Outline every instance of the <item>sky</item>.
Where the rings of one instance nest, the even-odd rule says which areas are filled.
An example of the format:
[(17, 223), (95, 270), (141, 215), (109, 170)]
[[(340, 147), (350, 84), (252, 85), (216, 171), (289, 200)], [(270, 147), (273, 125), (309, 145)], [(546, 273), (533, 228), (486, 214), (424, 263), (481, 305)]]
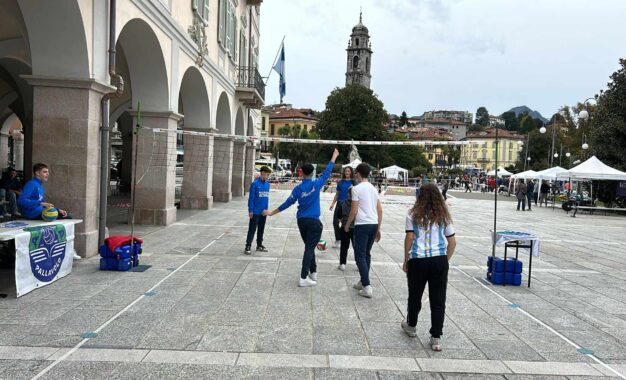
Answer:
[[(288, 0), (266, 0), (261, 5), (260, 48), (259, 66), (262, 76), (268, 76), (283, 36), (285, 40), (287, 94), (283, 101), (297, 107), (323, 110), (326, 99), (332, 89), (345, 86), (346, 49), (352, 27), (358, 23), (360, 6), (363, 10), (363, 23), (368, 27), (373, 50), (371, 87), (382, 101), (389, 113), (400, 114), (404, 109), (410, 117), (434, 109), (467, 110), (475, 114), (477, 107), (486, 106), (490, 114), (498, 115), (516, 106), (526, 105), (548, 118), (564, 105), (573, 105), (595, 95), (605, 88), (611, 74), (619, 68), (619, 57), (626, 57), (626, 1), (622, 0)], [(265, 104), (279, 103), (278, 76), (275, 72), (270, 75), (266, 90)]]

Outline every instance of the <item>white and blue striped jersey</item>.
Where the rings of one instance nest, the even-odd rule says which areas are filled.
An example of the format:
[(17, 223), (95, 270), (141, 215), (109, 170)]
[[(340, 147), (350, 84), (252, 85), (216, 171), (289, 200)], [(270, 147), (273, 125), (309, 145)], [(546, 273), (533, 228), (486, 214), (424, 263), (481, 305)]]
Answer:
[(409, 211), (406, 217), (406, 232), (414, 232), (414, 237), (409, 254), (409, 259), (418, 258), (425, 258), (446, 255), (448, 242), (446, 238), (449, 237), (454, 236), (455, 232), (452, 224), (445, 225), (443, 224), (434, 224), (424, 228), (419, 226), (414, 223)]

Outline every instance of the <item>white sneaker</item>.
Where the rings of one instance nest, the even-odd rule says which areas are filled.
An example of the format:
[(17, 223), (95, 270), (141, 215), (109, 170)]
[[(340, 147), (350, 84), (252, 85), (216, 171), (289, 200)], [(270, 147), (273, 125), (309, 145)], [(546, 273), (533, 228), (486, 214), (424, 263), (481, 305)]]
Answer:
[(317, 282), (309, 278), (305, 278), (305, 279), (300, 278), (299, 281), (299, 287), (309, 287), (316, 286), (317, 284)]
[(317, 272), (311, 272), (309, 276), (310, 279), (314, 281), (317, 281)]
[(338, 268), (339, 270), (344, 271), (345, 271), (346, 267), (346, 265), (344, 264), (340, 264)]
[(333, 248), (340, 248), (341, 242), (338, 240), (336, 240), (333, 244)]
[(366, 298), (372, 298), (373, 294), (373, 289), (371, 285), (369, 285), (364, 287), (359, 291), (359, 295)]
[(74, 261), (78, 261), (82, 259), (82, 257), (77, 254), (75, 250), (73, 253), (73, 259)]
[(362, 290), (363, 288), (361, 281), (360, 281), (354, 285), (353, 284), (353, 288), (358, 290)]

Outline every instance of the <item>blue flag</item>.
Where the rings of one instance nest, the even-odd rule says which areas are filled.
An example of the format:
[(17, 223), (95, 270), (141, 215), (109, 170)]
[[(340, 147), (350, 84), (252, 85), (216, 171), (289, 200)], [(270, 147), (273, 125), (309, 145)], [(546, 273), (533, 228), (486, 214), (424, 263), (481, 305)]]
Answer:
[(279, 81), (279, 91), (281, 99), (282, 104), (282, 100), (286, 93), (285, 69), (285, 54), (284, 43), (281, 48), (280, 55), (276, 63), (273, 68), (280, 76)]

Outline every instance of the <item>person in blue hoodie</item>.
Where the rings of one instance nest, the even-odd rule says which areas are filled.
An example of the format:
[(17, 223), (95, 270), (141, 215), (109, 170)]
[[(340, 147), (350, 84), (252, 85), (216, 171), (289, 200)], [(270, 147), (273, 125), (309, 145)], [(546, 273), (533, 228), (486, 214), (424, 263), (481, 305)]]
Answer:
[(267, 248), (263, 246), (263, 240), (266, 216), (262, 213), (268, 209), (270, 186), (267, 180), (272, 170), (266, 166), (260, 168), (260, 176), (251, 183), (249, 192), (248, 207), (249, 225), (244, 254), (251, 255), (251, 245), (256, 231), (257, 234), (257, 242), (256, 251), (263, 252), (268, 252)]
[[(49, 207), (56, 207), (51, 203), (47, 202), (45, 199), (45, 191), (43, 187), (43, 183), (48, 181), (50, 173), (46, 164), (38, 163), (33, 166), (34, 177), (26, 183), (20, 195), (17, 200), (21, 215), (28, 219), (41, 219), (43, 210)], [(70, 218), (65, 210), (59, 209), (57, 208), (59, 214), (58, 219), (63, 219)]]
[(331, 159), (323, 173), (316, 179), (312, 178), (314, 168), (312, 164), (306, 164), (302, 166), (303, 176), (302, 182), (292, 190), (291, 194), (285, 202), (271, 212), (265, 210), (264, 215), (271, 216), (283, 211), (298, 201), (297, 221), (300, 234), (305, 246), (299, 283), (299, 287), (308, 287), (317, 285), (317, 268), (315, 258), (315, 249), (322, 235), (323, 226), (320, 220), (320, 191), (330, 176), (336, 159), (340, 152), (335, 148)]

